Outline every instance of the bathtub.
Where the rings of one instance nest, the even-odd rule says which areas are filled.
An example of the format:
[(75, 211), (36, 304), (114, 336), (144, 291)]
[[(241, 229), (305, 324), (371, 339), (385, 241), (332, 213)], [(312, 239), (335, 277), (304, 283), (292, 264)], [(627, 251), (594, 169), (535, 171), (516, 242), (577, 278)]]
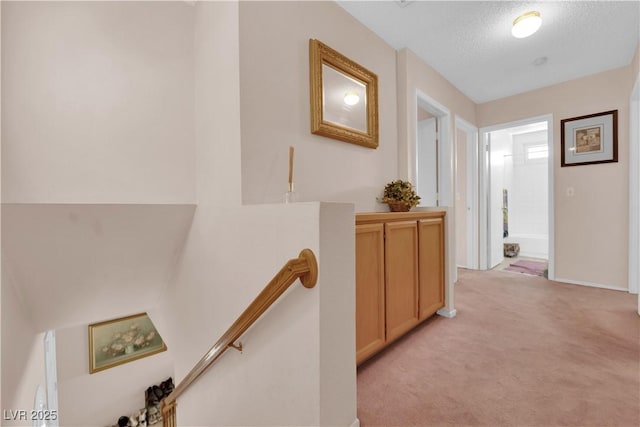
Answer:
[(519, 255), (527, 257), (546, 259), (548, 259), (548, 235), (524, 234), (516, 234), (514, 235), (510, 235), (504, 239), (504, 243), (518, 243), (520, 247), (520, 251)]

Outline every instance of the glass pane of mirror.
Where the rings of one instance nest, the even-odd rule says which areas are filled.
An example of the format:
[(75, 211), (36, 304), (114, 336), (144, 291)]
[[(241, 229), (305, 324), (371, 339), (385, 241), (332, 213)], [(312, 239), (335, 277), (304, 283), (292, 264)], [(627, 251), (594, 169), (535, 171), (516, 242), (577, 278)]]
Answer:
[(363, 132), (367, 132), (366, 90), (366, 86), (362, 83), (325, 64), (322, 64), (323, 94), (323, 120), (341, 125)]

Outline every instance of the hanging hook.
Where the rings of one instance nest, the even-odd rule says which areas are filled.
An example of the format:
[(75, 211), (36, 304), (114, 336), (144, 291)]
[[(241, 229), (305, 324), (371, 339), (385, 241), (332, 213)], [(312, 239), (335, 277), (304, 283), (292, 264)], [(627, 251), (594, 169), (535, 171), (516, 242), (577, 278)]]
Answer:
[(229, 344), (229, 348), (230, 347), (242, 353), (243, 349), (242, 343), (240, 341), (237, 345), (233, 343)]

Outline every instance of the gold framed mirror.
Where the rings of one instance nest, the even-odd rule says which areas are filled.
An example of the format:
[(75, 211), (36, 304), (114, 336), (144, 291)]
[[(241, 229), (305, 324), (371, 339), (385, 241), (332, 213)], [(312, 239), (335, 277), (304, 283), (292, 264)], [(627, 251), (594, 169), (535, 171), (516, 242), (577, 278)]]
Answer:
[(309, 39), (311, 133), (316, 134), (375, 149), (378, 145), (378, 84), (377, 75), (363, 67), (316, 39)]

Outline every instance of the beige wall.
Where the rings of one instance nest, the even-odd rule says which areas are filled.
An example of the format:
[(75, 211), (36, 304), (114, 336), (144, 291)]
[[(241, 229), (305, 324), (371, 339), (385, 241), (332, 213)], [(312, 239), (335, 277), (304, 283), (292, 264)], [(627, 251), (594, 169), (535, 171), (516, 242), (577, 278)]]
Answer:
[[(281, 202), (287, 188), (288, 146), (295, 146), (295, 166), (294, 175), (295, 189), (302, 201), (317, 200), (355, 202), (357, 211), (387, 210), (387, 206), (376, 203), (386, 183), (397, 178), (397, 142), (396, 73), (395, 50), (358, 22), (335, 2), (240, 2), (240, 54), (242, 137), (242, 176), (243, 202), (249, 204), (258, 203)], [(308, 45), (310, 38), (316, 38), (378, 75), (379, 83), (379, 147), (375, 150), (316, 135), (310, 134)]]
[[(632, 86), (632, 66), (617, 69), (506, 98), (478, 105), (477, 110), (477, 124), (483, 127), (551, 113), (553, 117), (555, 256), (555, 274), (557, 279), (589, 283), (622, 288), (627, 288), (628, 209), (629, 96)], [(560, 168), (560, 119), (618, 109), (618, 163), (568, 167)], [(573, 188), (575, 196), (567, 196), (567, 188)]]
[(38, 203), (172, 203), (193, 201), (193, 101), (192, 24), (191, 6), (182, 2), (3, 2), (2, 84), (3, 88), (2, 131), (2, 201)]
[(400, 178), (413, 180), (415, 173), (413, 169), (416, 134), (416, 117), (413, 113), (416, 109), (416, 91), (419, 90), (447, 108), (451, 112), (450, 129), (451, 141), (454, 141), (454, 114), (474, 125), (476, 121), (474, 103), (431, 67), (420, 59), (410, 49), (403, 49), (397, 52), (398, 75), (397, 79), (398, 93), (398, 173)]
[[(244, 352), (229, 351), (178, 400), (178, 425), (251, 425), (308, 425), (349, 426), (356, 418), (356, 391), (354, 303), (354, 240), (353, 205), (312, 203), (240, 205), (240, 131), (239, 8), (244, 7), (236, 2), (196, 2), (195, 17), (196, 156), (198, 160), (196, 175), (198, 205), (179, 268), (162, 310), (170, 320), (167, 324), (167, 339), (172, 343), (176, 378), (180, 381), (262, 289), (287, 260), (295, 256), (305, 247), (311, 248), (319, 258), (320, 282), (309, 291), (296, 283), (241, 339)], [(263, 47), (263, 55), (279, 55), (283, 53)]]
[(631, 64), (632, 68), (632, 75), (635, 79), (636, 78), (640, 72), (640, 42), (639, 44), (634, 57)]
[(450, 183), (440, 182), (440, 200), (446, 200), (444, 206), (450, 206), (447, 210), (446, 232), (447, 240), (446, 246), (447, 250), (446, 258), (447, 268), (445, 278), (447, 285), (447, 310), (454, 309), (453, 284), (457, 279), (456, 258), (456, 244), (455, 211), (453, 207), (455, 190), (454, 179), (454, 168), (455, 150), (454, 146), (455, 136), (455, 115), (459, 116), (472, 124), (476, 123), (475, 110), (475, 104), (432, 68), (421, 60), (411, 51), (407, 49), (402, 49), (397, 54), (398, 118), (398, 177), (415, 182), (415, 152), (417, 121), (417, 91), (420, 91), (450, 111), (449, 129), (450, 141), (448, 146), (440, 145), (439, 149), (447, 159), (445, 163)]
[[(2, 2), (0, 2), (0, 46), (2, 46)], [(0, 202), (2, 199), (2, 190), (1, 179), (2, 173), (1, 148), (0, 149)], [(2, 378), (2, 343), (0, 338), (0, 378)], [(1, 317), (3, 312), (2, 307), (2, 296), (1, 285), (0, 287), (0, 328), (2, 323)], [(1, 112), (2, 108), (2, 102), (0, 101), (0, 129), (2, 129), (2, 116)], [(3, 272), (1, 261), (0, 264), (0, 280), (1, 280)], [(2, 99), (2, 84), (0, 83), (0, 100)], [(2, 388), (0, 385), (0, 402), (2, 402)], [(2, 230), (2, 226), (0, 225), (0, 240), (1, 242)], [(2, 223), (2, 219), (1, 208), (0, 211), (0, 224)], [(0, 130), (0, 147), (1, 147), (2, 137)], [(1, 82), (1, 67), (0, 65), (0, 82)], [(1, 47), (0, 49), (0, 59), (1, 57)], [(0, 256), (1, 254), (1, 248), (0, 250)], [(640, 306), (640, 299), (639, 304)]]
[[(22, 342), (31, 337), (22, 325), (28, 320), (37, 333), (60, 326), (76, 325), (60, 330), (58, 343), (59, 401), (61, 425), (112, 425), (120, 415), (136, 411), (144, 405), (144, 388), (173, 373), (168, 353), (93, 375), (88, 375), (87, 323), (147, 310), (158, 302), (158, 295), (171, 274), (165, 267), (175, 262), (190, 220), (186, 221), (174, 247), (151, 236), (168, 236), (167, 222), (148, 234), (141, 230), (158, 219), (154, 206), (145, 203), (193, 202), (194, 198), (192, 7), (183, 2), (150, 3), (104, 2), (3, 2), (2, 28), (2, 140), (3, 262), (14, 267), (16, 284), (26, 308), (22, 319), (17, 304), (3, 311), (3, 409), (29, 409), (33, 407), (34, 370), (43, 371), (42, 334), (35, 335), (30, 353)], [(173, 261), (150, 266), (147, 262), (160, 249)], [(120, 220), (129, 221), (137, 216), (143, 225), (122, 228)], [(141, 243), (151, 245), (136, 253), (128, 252)], [(64, 204), (65, 214), (55, 215), (56, 204)], [(3, 277), (3, 304), (8, 295)], [(16, 209), (27, 209), (14, 216), (7, 212)], [(147, 211), (139, 216), (134, 213), (137, 207)], [(175, 211), (165, 217), (173, 224)], [(9, 206), (8, 201), (30, 204)], [(114, 245), (102, 252), (108, 240)], [(80, 212), (67, 203), (78, 203)], [(96, 215), (83, 215), (94, 208)]]
[[(5, 265), (2, 268), (2, 290), (1, 345), (5, 352), (2, 356), (1, 370), (2, 374), (2, 409), (7, 411), (28, 410), (32, 409), (37, 386), (45, 387), (44, 354), (43, 333), (38, 333), (30, 318), (30, 308), (20, 293), (9, 267)], [(3, 412), (1, 426), (32, 426), (30, 420), (19, 420), (6, 419)]]

